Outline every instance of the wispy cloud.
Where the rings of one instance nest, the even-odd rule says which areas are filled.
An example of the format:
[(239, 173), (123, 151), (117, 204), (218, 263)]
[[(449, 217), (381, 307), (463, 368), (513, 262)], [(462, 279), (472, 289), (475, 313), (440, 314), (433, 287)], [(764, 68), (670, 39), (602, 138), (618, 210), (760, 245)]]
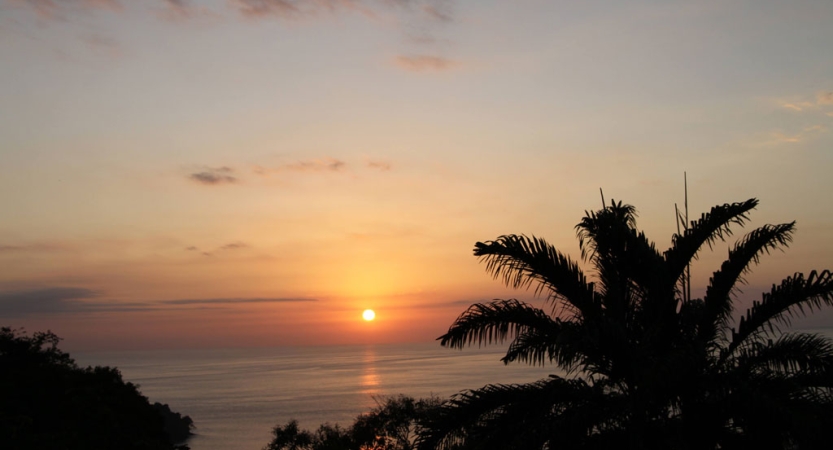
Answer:
[(219, 248), (221, 250), (234, 250), (238, 249), (247, 248), (249, 247), (249, 245), (243, 242), (235, 242), (224, 245)]
[(384, 161), (377, 161), (371, 160), (366, 163), (366, 166), (371, 169), (383, 171), (388, 171), (392, 169), (391, 163)]
[(167, 20), (178, 21), (196, 18), (196, 17), (211, 16), (216, 16), (208, 9), (201, 6), (195, 6), (190, 0), (162, 0), (165, 6), (159, 11), (158, 16), (163, 19)]
[(231, 168), (226, 166), (213, 168), (205, 168), (202, 170), (188, 175), (189, 179), (200, 184), (207, 185), (234, 184), (238, 182), (238, 178), (233, 175), (235, 171)]
[(239, 304), (262, 303), (287, 303), (310, 302), (317, 302), (317, 299), (309, 298), (209, 298), (205, 299), (187, 299), (165, 300), (158, 303), (173, 305), (205, 305), (210, 304), (214, 305), (219, 304)]
[(284, 169), (292, 171), (307, 172), (337, 172), (342, 170), (346, 167), (346, 163), (343, 160), (327, 157), (319, 159), (305, 161), (301, 161), (283, 166)]
[(33, 243), (29, 244), (0, 244), (0, 254), (7, 253), (17, 253), (40, 252), (48, 253), (49, 252), (66, 251), (70, 249), (67, 246), (53, 243)]
[(204, 251), (199, 248), (195, 246), (189, 246), (184, 249), (187, 251), (200, 253), (201, 255), (209, 257), (214, 255), (212, 253), (208, 251)]
[(267, 176), (283, 172), (341, 172), (347, 168), (347, 163), (340, 159), (328, 157), (297, 161), (292, 163), (288, 163), (275, 167), (254, 166), (252, 170), (256, 175)]
[(789, 134), (779, 131), (772, 132), (770, 139), (765, 142), (765, 144), (790, 144), (799, 143), (816, 136), (827, 131), (827, 127), (820, 125), (812, 125), (804, 128), (798, 132)]
[(230, 3), (243, 16), (251, 18), (263, 18), (272, 16), (276, 16), (282, 18), (290, 18), (295, 17), (301, 13), (301, 8), (296, 4), (297, 2), (289, 0), (231, 0)]
[(412, 41), (430, 45), (445, 40), (436, 38), (437, 33), (442, 33), (443, 28), (456, 21), (454, 13), (453, 0), (228, 0), (228, 4), (242, 17), (252, 20), (265, 20), (274, 19), (286, 21), (308, 21), (337, 14), (358, 13), (376, 22), (388, 24), (394, 23), (401, 32)]
[(396, 66), (404, 70), (417, 72), (436, 71), (445, 71), (457, 68), (460, 63), (443, 57), (428, 55), (400, 55), (395, 58), (394, 62)]
[(285, 20), (293, 20), (311, 18), (324, 14), (335, 14), (343, 12), (356, 12), (370, 18), (377, 18), (381, 11), (388, 8), (406, 6), (410, 4), (410, 0), (380, 0), (374, 1), (360, 0), (231, 0), (228, 2), (238, 13), (247, 18), (254, 19), (277, 18)]
[[(315, 21), (338, 15), (357, 14), (367, 17), (370, 21), (403, 34), (408, 42), (431, 46), (448, 40), (443, 34), (451, 24), (458, 22), (455, 16), (454, 0), (226, 0), (225, 7), (207, 7), (194, 0), (154, 0), (155, 5), (149, 11), (161, 20), (177, 22), (206, 17), (221, 20), (230, 20), (234, 17), (241, 17), (256, 22), (268, 20), (293, 21)], [(133, 4), (124, 0), (6, 0), (32, 10), (39, 18), (63, 21), (79, 14), (88, 16), (97, 11), (119, 12)], [(394, 64), (403, 69), (416, 72), (444, 71), (460, 66), (453, 60), (425, 54), (404, 55), (394, 58)], [(123, 51), (114, 41), (95, 36), (84, 40), (94, 51), (108, 55), (122, 56)], [(218, 184), (212, 180), (220, 180), (224, 178), (202, 173), (195, 174), (195, 180), (205, 180), (205, 184)]]
[(214, 250), (210, 251), (203, 250), (196, 246), (189, 246), (185, 248), (186, 251), (195, 252), (199, 253), (204, 256), (214, 256), (218, 252), (239, 250), (241, 249), (250, 248), (249, 244), (242, 242), (238, 241), (223, 245), (219, 247)]
[(778, 101), (780, 107), (796, 112), (817, 111), (827, 106), (833, 105), (833, 91), (821, 91), (816, 93), (815, 99), (811, 100), (804, 99), (800, 100), (795, 99), (787, 101)]
[(443, 22), (451, 22), (454, 20), (450, 8), (450, 2), (435, 2), (432, 4), (426, 4), (422, 6), (422, 10), (426, 15), (435, 20)]
[(50, 287), (36, 289), (0, 292), (0, 314), (6, 316), (22, 316), (36, 314), (51, 314), (72, 312), (86, 309), (86, 305), (83, 300), (96, 298), (99, 294), (95, 291), (86, 288), (70, 287)]
[[(280, 176), (289, 177), (295, 174), (299, 175), (306, 174), (314, 175), (335, 174), (350, 172), (351, 168), (356, 167), (356, 165), (337, 158), (329, 157), (323, 157), (284, 163), (273, 166), (255, 165), (251, 167), (252, 173), (264, 177)], [(389, 171), (393, 169), (392, 163), (386, 160), (366, 159), (360, 164), (364, 168), (377, 171)]]
[(56, 315), (107, 312), (127, 313), (176, 309), (176, 306), (209, 305), (218, 307), (245, 304), (318, 302), (313, 298), (286, 298), (282, 297), (270, 298), (257, 297), (251, 298), (210, 298), (180, 299), (138, 302), (127, 302), (112, 300), (102, 300), (99, 292), (87, 288), (71, 287), (46, 287), (33, 289), (12, 291), (0, 291), (0, 314), (4, 317), (16, 317), (36, 315)]
[[(445, 22), (453, 21), (452, 0), (228, 0), (228, 5), (244, 17), (257, 19), (266, 18), (295, 19), (306, 17), (314, 17), (321, 14), (330, 14), (342, 12), (357, 12), (374, 19), (387, 10), (400, 11), (413, 14), (419, 14), (433, 20)], [(183, 0), (167, 0), (172, 3), (185, 4)]]
[(34, 10), (40, 17), (50, 19), (59, 19), (64, 18), (66, 14), (80, 11), (101, 9), (113, 11), (120, 11), (124, 8), (118, 0), (12, 0), (12, 3), (22, 4), (27, 6)]
[(780, 107), (793, 111), (800, 112), (804, 110), (809, 107), (815, 106), (815, 104), (810, 102), (795, 102), (791, 103), (783, 103)]

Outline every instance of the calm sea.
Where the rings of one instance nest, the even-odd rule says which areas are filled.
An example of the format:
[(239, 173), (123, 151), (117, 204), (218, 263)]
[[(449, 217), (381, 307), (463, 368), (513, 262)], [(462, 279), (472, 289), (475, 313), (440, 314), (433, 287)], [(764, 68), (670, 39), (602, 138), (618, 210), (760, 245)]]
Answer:
[(503, 347), (490, 347), (483, 349), (452, 350), (431, 344), (252, 349), (139, 351), (124, 352), (77, 353), (72, 355), (79, 365), (107, 365), (119, 368), (125, 380), (139, 384), (141, 392), (151, 400), (169, 404), (174, 410), (190, 416), (196, 424), (196, 435), (187, 442), (193, 450), (259, 450), (269, 442), (272, 428), (295, 418), (305, 428), (314, 429), (324, 421), (349, 426), (356, 415), (375, 407), (375, 397), (401, 394), (422, 398), (431, 395), (447, 396), (467, 388), (478, 388), (488, 383), (518, 383), (535, 381), (556, 371), (552, 366), (538, 367), (521, 364), (505, 365), (499, 361)]

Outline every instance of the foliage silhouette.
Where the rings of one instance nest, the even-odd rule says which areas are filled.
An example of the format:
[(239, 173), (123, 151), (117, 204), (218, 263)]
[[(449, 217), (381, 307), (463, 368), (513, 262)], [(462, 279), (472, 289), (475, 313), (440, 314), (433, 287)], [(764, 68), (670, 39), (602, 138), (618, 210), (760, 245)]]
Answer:
[(175, 443), (185, 442), (193, 434), (191, 429), (195, 428), (193, 421), (189, 416), (183, 416), (178, 412), (172, 411), (168, 404), (162, 404), (158, 402), (154, 402), (152, 406), (162, 417), (164, 421), (164, 427), (171, 441)]
[(636, 208), (618, 202), (587, 214), (576, 227), (582, 259), (594, 269), (592, 282), (577, 263), (541, 238), (511, 234), (475, 244), (474, 254), (484, 262), (489, 273), (513, 288), (534, 288), (536, 294), (546, 294), (552, 313), (517, 300), (500, 300), (470, 306), (439, 339), (444, 346), (461, 349), (474, 344), (510, 343), (502, 362), (554, 363), (567, 373), (523, 385), (491, 385), (458, 393), (425, 419), (418, 441), (418, 449), (496, 448), (507, 449), (617, 448), (646, 449), (739, 449), (828, 448), (833, 429), (833, 342), (821, 336), (796, 332), (780, 333), (779, 326), (789, 325), (791, 317), (833, 304), (833, 276), (830, 271), (791, 275), (762, 296), (731, 329), (736, 287), (761, 256), (789, 244), (796, 224), (765, 225), (749, 233), (730, 248), (727, 259), (711, 277), (703, 298), (685, 301), (680, 288), (687, 267), (705, 245), (710, 247), (732, 235), (732, 226), (743, 226), (758, 200), (716, 206), (673, 237), (671, 248), (661, 253), (636, 226)]
[(291, 420), (284, 426), (277, 425), (273, 430), (273, 439), (263, 450), (411, 450), (419, 430), (418, 423), (439, 406), (440, 400), (436, 398), (420, 399), (400, 395), (382, 400), (377, 399), (378, 405), (368, 413), (359, 415), (350, 428), (342, 428), (338, 425), (323, 424), (314, 432), (299, 429), (297, 421)]
[[(137, 385), (123, 381), (119, 370), (108, 367), (80, 368), (69, 355), (58, 349), (59, 338), (51, 332), (37, 332), (30, 337), (16, 330), (4, 326), (0, 331), (0, 447), (5, 449), (70, 450), (75, 449), (98, 450), (123, 449), (128, 450), (187, 449), (187, 445), (176, 447), (166, 431), (162, 410), (171, 411), (167, 405), (152, 406), (138, 390)], [(191, 419), (186, 416), (178, 421), (190, 429)], [(180, 415), (171, 412), (172, 420)]]

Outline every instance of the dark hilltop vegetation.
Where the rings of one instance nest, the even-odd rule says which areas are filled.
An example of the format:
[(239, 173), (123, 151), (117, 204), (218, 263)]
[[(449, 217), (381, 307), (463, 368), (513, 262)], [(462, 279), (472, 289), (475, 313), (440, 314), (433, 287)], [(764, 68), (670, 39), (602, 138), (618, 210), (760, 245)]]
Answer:
[(57, 348), (60, 338), (50, 332), (36, 332), (31, 336), (4, 326), (0, 331), (0, 448), (12, 450), (184, 450), (189, 447), (180, 444), (190, 435), (193, 423), (190, 418), (171, 411), (168, 405), (149, 403), (134, 384), (124, 381), (116, 367), (79, 367), (69, 355)]

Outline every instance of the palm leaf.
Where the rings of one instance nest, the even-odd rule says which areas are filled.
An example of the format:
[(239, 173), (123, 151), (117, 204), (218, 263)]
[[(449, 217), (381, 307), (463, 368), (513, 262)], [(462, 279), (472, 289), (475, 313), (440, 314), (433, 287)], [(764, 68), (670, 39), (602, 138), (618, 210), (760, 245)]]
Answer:
[(668, 273), (675, 284), (680, 279), (686, 266), (695, 258), (701, 247), (705, 244), (711, 246), (717, 239), (724, 240), (726, 236), (731, 235), (730, 225), (735, 224), (741, 226), (748, 220), (747, 213), (758, 205), (758, 200), (753, 198), (743, 202), (722, 205), (713, 207), (709, 213), (702, 214), (700, 219), (691, 222), (689, 226), (682, 234), (675, 234), (672, 239), (672, 245), (665, 253), (665, 259), (668, 266)]
[(568, 309), (574, 309), (585, 315), (594, 315), (598, 308), (592, 283), (588, 283), (578, 264), (552, 246), (543, 239), (521, 235), (504, 235), (493, 241), (475, 243), (474, 255), (486, 263), (487, 271), (496, 279), (501, 278), (506, 285), (515, 288), (528, 288), (536, 282), (535, 295), (548, 289), (551, 300), (562, 299), (566, 301)]
[[(610, 206), (598, 211), (585, 211), (585, 217), (575, 226), (582, 257), (585, 261), (594, 259), (600, 253), (608, 253), (610, 248), (616, 245), (614, 239), (614, 234), (621, 234), (622, 230), (634, 229), (636, 225), (636, 210), (634, 206), (612, 201)], [(620, 233), (612, 232), (614, 229)]]
[(761, 333), (774, 332), (778, 325), (789, 325), (791, 318), (797, 313), (806, 314), (805, 308), (810, 311), (818, 309), (823, 305), (833, 306), (833, 274), (828, 269), (820, 273), (813, 270), (805, 280), (803, 273), (799, 273), (787, 278), (779, 285), (774, 285), (769, 293), (763, 293), (761, 302), (755, 302), (752, 306), (740, 320), (737, 332), (733, 332), (731, 341), (727, 349), (727, 354), (731, 353), (740, 346), (751, 336), (756, 336)]
[(761, 371), (788, 374), (833, 374), (833, 341), (820, 335), (805, 333), (788, 333), (780, 336), (776, 341), (760, 342), (748, 346), (742, 350), (735, 361), (739, 370), (743, 372)]
[(464, 391), (454, 396), (420, 424), (422, 431), (417, 441), (417, 449), (452, 449), (465, 442), (465, 448), (540, 448), (554, 435), (559, 436), (565, 444), (587, 436), (593, 428), (605, 421), (604, 403), (614, 397), (600, 395), (597, 389), (588, 385), (582, 380), (568, 380), (555, 376), (527, 384), (503, 385), (499, 384), (487, 385), (480, 389)]
[[(652, 242), (648, 240), (644, 233), (636, 229), (636, 209), (632, 206), (612, 201), (610, 206), (595, 212), (588, 212), (576, 228), (583, 259), (592, 261), (596, 270), (600, 281), (598, 289), (603, 299), (607, 314), (625, 319), (626, 312), (631, 310), (646, 298), (673, 298), (673, 291), (671, 296), (663, 296), (665, 289), (664, 282), (665, 261)], [(658, 302), (640, 306), (647, 308), (649, 315), (656, 316), (662, 310), (672, 313), (676, 310), (674, 303), (664, 306)]]
[(564, 322), (557, 320), (548, 325), (531, 327), (527, 327), (519, 333), (510, 346), (506, 354), (501, 360), (506, 364), (516, 361), (542, 365), (549, 361), (555, 361), (561, 367), (569, 371), (576, 361), (589, 352), (583, 346), (586, 342), (580, 335), (583, 328), (575, 322)]
[(522, 333), (534, 329), (540, 329), (555, 333), (560, 326), (560, 322), (552, 319), (542, 310), (514, 299), (507, 300), (496, 300), (487, 304), (480, 303), (472, 305), (462, 314), (453, 323), (446, 334), (438, 338), (442, 346), (461, 349), (475, 343), (479, 345), (497, 343), (501, 343)]
[(714, 339), (716, 331), (726, 325), (732, 312), (732, 304), (731, 295), (738, 283), (744, 283), (743, 275), (749, 272), (751, 263), (757, 264), (761, 255), (781, 246), (787, 246), (792, 239), (795, 222), (777, 225), (765, 225), (749, 233), (730, 249), (728, 258), (711, 278), (703, 300), (705, 308), (700, 326), (700, 338), (707, 341)]

